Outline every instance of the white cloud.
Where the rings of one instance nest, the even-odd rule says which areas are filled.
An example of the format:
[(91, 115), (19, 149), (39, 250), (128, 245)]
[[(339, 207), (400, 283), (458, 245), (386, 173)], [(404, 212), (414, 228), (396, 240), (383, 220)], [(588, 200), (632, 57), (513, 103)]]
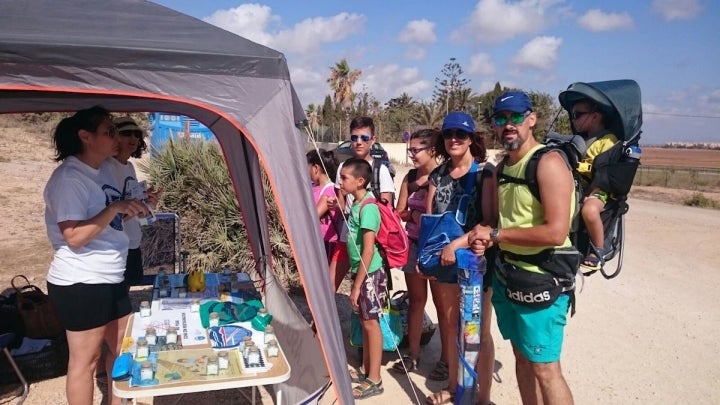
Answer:
[(653, 0), (651, 4), (651, 9), (662, 16), (666, 20), (683, 20), (690, 19), (698, 15), (702, 9), (702, 7), (698, 0)]
[(562, 38), (543, 36), (534, 38), (523, 46), (513, 58), (512, 61), (515, 65), (521, 68), (528, 68), (540, 70), (548, 70), (553, 67), (557, 59), (558, 50), (563, 41)]
[[(365, 85), (366, 90), (382, 103), (387, 102), (390, 98), (398, 96), (405, 92), (416, 100), (432, 87), (432, 83), (430, 81), (423, 79), (419, 69), (415, 67), (411, 67), (403, 68), (396, 64), (389, 64), (387, 65), (372, 65), (362, 69), (363, 73), (361, 77), (355, 85), (354, 90), (358, 93)], [(387, 79), (392, 77), (392, 81)]]
[(219, 10), (203, 20), (253, 41), (273, 48), (283, 52), (289, 52), (303, 54), (313, 54), (318, 52), (324, 43), (336, 42), (363, 31), (366, 24), (367, 18), (360, 14), (342, 13), (329, 17), (316, 17), (303, 20), (290, 29), (279, 30), (275, 27), (280, 25), (281, 18), (273, 14), (270, 7), (257, 4), (245, 4), (235, 8), (224, 10)]
[(410, 60), (420, 60), (424, 59), (427, 55), (427, 50), (424, 48), (417, 46), (408, 46), (405, 51), (405, 57)]
[(426, 45), (433, 44), (438, 40), (434, 32), (435, 23), (425, 19), (415, 20), (408, 22), (399, 35), (399, 41), (405, 43), (422, 44)]
[(327, 43), (340, 41), (352, 35), (363, 32), (367, 18), (363, 15), (346, 13), (344, 12), (331, 17), (318, 17), (306, 19), (297, 24), (290, 30), (284, 30), (278, 33), (272, 41), (273, 47), (283, 51), (299, 53), (316, 53), (320, 48), (323, 43)]
[(272, 39), (272, 35), (265, 31), (270, 23), (279, 23), (280, 17), (272, 14), (272, 11), (270, 7), (258, 4), (244, 4), (235, 8), (224, 10), (218, 10), (203, 20), (207, 22), (246, 38), (252, 41), (268, 46)]
[(322, 75), (325, 71), (320, 71), (316, 69), (307, 67), (299, 67), (295, 66), (290, 68), (290, 73), (293, 85), (298, 94), (299, 99), (304, 107), (311, 103), (318, 104), (322, 104), (326, 95), (330, 94), (329, 86), (326, 82), (327, 77)]
[(495, 66), (490, 55), (486, 53), (479, 53), (471, 56), (470, 61), (468, 68), (468, 73), (472, 74), (481, 75), (487, 76), (495, 74), (496, 70)]
[(606, 13), (598, 9), (591, 9), (579, 18), (578, 22), (581, 27), (590, 31), (606, 31), (632, 28), (634, 25), (632, 17), (627, 12), (619, 13)]
[(458, 29), (451, 34), (451, 39), (460, 41), (468, 37), (487, 43), (499, 42), (507, 40), (520, 35), (535, 34), (541, 31), (545, 26), (548, 20), (554, 17), (548, 11), (554, 4), (563, 2), (560, 0), (522, 0), (518, 2), (508, 2), (504, 0), (480, 0), (467, 21)]

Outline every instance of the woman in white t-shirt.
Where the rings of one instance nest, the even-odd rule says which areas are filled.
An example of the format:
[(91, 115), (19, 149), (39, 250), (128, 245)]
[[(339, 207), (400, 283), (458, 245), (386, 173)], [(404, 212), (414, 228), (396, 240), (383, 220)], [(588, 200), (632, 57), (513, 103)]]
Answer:
[[(133, 165), (129, 158), (140, 158), (147, 149), (147, 145), (145, 141), (145, 133), (130, 116), (114, 117), (113, 122), (117, 129), (118, 151), (114, 158), (106, 159), (101, 166), (101, 172), (108, 171), (115, 179), (123, 199), (132, 197), (131, 189), (137, 182), (137, 175)], [(124, 277), (127, 286), (139, 285), (143, 283), (142, 253), (140, 247), (142, 236), (141, 226), (137, 218), (124, 220), (123, 228), (129, 239), (129, 246)], [(159, 194), (152, 189), (146, 191), (147, 197), (146, 202), (151, 208), (155, 207)]]
[[(62, 162), (54, 171), (44, 189), (45, 219), (48, 237), (54, 249), (54, 257), (47, 275), (48, 295), (66, 332), (69, 349), (69, 357), (66, 388), (67, 403), (92, 403), (95, 371), (104, 342), (109, 349), (105, 366), (109, 388), (112, 364), (119, 352), (131, 307), (127, 289), (123, 281), (129, 239), (123, 230), (123, 219), (148, 214), (145, 205), (136, 200), (123, 200), (112, 176), (102, 174), (99, 168), (104, 160), (118, 152), (117, 132), (108, 111), (98, 106), (80, 111), (59, 123), (53, 135), (53, 142), (56, 150), (55, 161)], [(119, 403), (119, 398), (113, 397), (113, 403)]]

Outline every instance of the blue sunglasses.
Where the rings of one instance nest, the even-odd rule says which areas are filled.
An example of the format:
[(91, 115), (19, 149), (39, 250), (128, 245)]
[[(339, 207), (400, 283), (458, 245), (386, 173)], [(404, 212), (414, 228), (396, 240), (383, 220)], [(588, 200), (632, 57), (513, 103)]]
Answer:
[(369, 142), (373, 137), (373, 135), (361, 134), (363, 135), (350, 135), (350, 141), (353, 142), (358, 142), (358, 139), (362, 140), (362, 142)]

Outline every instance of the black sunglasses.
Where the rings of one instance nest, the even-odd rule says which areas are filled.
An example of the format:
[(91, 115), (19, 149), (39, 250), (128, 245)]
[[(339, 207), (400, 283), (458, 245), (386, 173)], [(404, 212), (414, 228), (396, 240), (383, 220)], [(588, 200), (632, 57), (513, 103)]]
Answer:
[(468, 139), (470, 137), (471, 133), (463, 130), (457, 129), (450, 129), (443, 131), (442, 134), (444, 140), (450, 140), (454, 138), (461, 141)]
[(575, 111), (571, 113), (571, 116), (572, 120), (576, 120), (583, 116), (583, 115), (592, 113), (595, 111)]

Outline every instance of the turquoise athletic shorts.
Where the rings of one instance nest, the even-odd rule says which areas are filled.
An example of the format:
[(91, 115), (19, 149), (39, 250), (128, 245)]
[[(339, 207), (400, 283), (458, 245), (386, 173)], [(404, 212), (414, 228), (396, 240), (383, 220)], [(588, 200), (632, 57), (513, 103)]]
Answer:
[(503, 338), (510, 341), (531, 363), (546, 363), (555, 362), (560, 360), (566, 322), (566, 317), (569, 307), (569, 296), (562, 293), (550, 307), (543, 309), (534, 308), (509, 301), (505, 293), (505, 288), (498, 282), (497, 277), (493, 277), (493, 288), (492, 303), (495, 310), (498, 326)]

